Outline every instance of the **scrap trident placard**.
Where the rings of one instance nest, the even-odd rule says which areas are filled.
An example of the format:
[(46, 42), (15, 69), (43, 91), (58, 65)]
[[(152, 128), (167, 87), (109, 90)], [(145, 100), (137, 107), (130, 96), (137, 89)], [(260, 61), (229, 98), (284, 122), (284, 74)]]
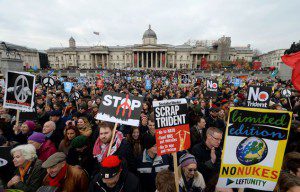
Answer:
[(157, 147), (157, 151), (158, 155), (162, 155), (184, 150), (190, 148), (190, 130), (186, 115), (187, 113), (187, 103), (186, 99), (178, 99), (158, 101), (154, 101), (153, 104), (155, 116), (156, 138)]
[(289, 133), (293, 113), (285, 111), (251, 108), (238, 108), (232, 107), (230, 111), (226, 132), (222, 157), (222, 161), (219, 178), (217, 186), (224, 188), (249, 188), (267, 191), (273, 191), (277, 183), (280, 173), (281, 167)]

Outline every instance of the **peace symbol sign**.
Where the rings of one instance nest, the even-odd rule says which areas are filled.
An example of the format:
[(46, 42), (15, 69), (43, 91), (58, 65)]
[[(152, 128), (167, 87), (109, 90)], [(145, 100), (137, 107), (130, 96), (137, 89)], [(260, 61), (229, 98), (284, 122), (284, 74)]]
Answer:
[[(29, 84), (27, 79), (26, 76), (22, 75), (19, 75), (15, 81), (14, 86), (14, 95), (17, 101), (23, 103), (27, 101), (28, 95), (32, 95), (31, 94), (29, 87)], [(19, 83), (21, 80), (21, 85), (19, 85)]]
[(291, 91), (288, 89), (283, 89), (281, 92), (281, 93), (284, 97), (289, 98), (291, 95)]
[(48, 87), (52, 87), (55, 83), (54, 79), (50, 77), (47, 77), (42, 80), (44, 81), (42, 81), (44, 86)]
[(75, 92), (71, 94), (71, 98), (74, 98), (72, 99), (77, 101), (80, 97), (80, 96), (79, 92), (75, 91)]

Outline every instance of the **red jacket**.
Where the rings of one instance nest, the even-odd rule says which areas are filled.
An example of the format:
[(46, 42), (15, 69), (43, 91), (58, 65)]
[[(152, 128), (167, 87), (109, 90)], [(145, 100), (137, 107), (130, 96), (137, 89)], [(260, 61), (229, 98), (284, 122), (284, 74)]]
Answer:
[(39, 159), (43, 162), (47, 160), (51, 155), (57, 152), (57, 150), (54, 144), (51, 140), (46, 140), (41, 146), (38, 150), (37, 155), (38, 153), (38, 159)]

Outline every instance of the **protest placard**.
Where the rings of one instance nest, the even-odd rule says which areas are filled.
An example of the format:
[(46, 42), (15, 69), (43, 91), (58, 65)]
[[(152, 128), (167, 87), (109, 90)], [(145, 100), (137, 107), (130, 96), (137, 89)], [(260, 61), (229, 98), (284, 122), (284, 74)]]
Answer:
[(70, 93), (72, 89), (73, 85), (73, 83), (71, 82), (64, 82), (64, 89), (66, 93)]
[(272, 90), (272, 88), (271, 87), (257, 86), (249, 86), (248, 89), (247, 103), (247, 107), (264, 108), (268, 108), (271, 96)]
[(100, 120), (129, 125), (135, 126), (139, 126), (140, 116), (142, 108), (143, 97), (138, 97), (112, 92), (104, 92), (102, 97), (102, 101), (100, 105), (98, 115), (97, 113), (96, 119)]
[(216, 80), (206, 80), (206, 88), (205, 97), (210, 98), (212, 98), (217, 96), (218, 86), (218, 81)]
[(145, 82), (145, 89), (147, 90), (151, 90), (152, 86), (151, 84), (151, 80), (150, 79), (146, 79)]
[(31, 110), (34, 105), (34, 94), (35, 80), (35, 76), (29, 73), (20, 72), (8, 71), (7, 70), (6, 77), (6, 89), (4, 97), (4, 108), (8, 108), (20, 110)]
[(154, 101), (153, 104), (155, 116), (156, 137), (157, 149), (157, 154), (162, 155), (184, 150), (190, 148), (190, 131), (186, 116), (187, 112), (187, 103), (186, 99), (178, 99), (158, 101)]
[(292, 112), (284, 111), (263, 109), (243, 108), (232, 107), (230, 110), (226, 131), (223, 151), (222, 156), (222, 161), (219, 178), (217, 186), (224, 188), (249, 188), (267, 191), (273, 191), (277, 183), (281, 168), (282, 162), (291, 124), (292, 116)]

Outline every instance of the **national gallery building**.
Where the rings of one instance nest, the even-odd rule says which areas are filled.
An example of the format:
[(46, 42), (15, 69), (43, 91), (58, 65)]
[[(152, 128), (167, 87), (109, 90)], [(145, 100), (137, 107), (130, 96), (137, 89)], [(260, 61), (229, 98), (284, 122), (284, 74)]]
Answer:
[(186, 44), (180, 45), (158, 44), (157, 41), (157, 36), (150, 26), (144, 33), (142, 39), (142, 44), (138, 44), (123, 46), (76, 46), (76, 41), (72, 36), (69, 40), (69, 47), (57, 48), (50, 48), (46, 50), (51, 68), (55, 69), (68, 68), (93, 69), (158, 69), (164, 70), (169, 69), (200, 69), (202, 57), (209, 61), (233, 61), (237, 59), (243, 59), (247, 61), (252, 61), (253, 51), (250, 47), (250, 45), (243, 47), (231, 47), (231, 38), (223, 36), (217, 40), (211, 45), (198, 44), (194, 45)]

